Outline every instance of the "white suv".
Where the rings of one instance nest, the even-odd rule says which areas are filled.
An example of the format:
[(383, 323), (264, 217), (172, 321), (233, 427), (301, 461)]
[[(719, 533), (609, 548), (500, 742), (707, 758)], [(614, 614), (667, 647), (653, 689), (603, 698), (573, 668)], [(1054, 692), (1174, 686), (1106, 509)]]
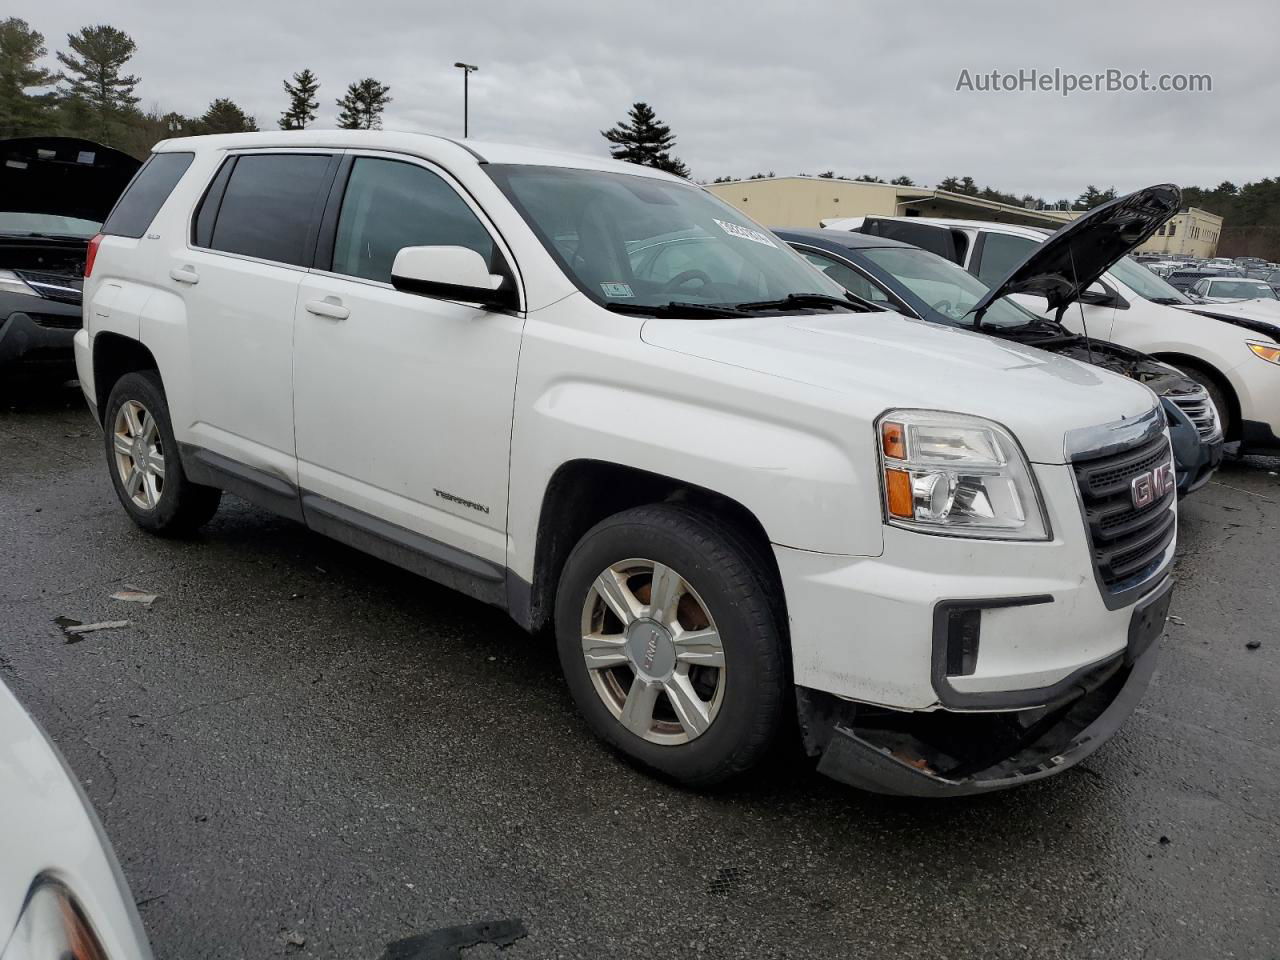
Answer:
[[(1158, 275), (1127, 256), (1121, 258), (1060, 318), (1071, 330), (1139, 350), (1176, 367), (1204, 386), (1216, 405), (1227, 440), (1238, 444), (1240, 451), (1275, 455), (1280, 451), (1280, 306), (1270, 299), (1258, 310), (1229, 305), (1202, 305), (1178, 291)], [(1006, 223), (915, 217), (855, 217), (824, 220), (824, 228), (872, 233), (931, 249), (961, 265), (993, 287), (1051, 235), (1045, 230)], [(1046, 312), (1044, 297), (1017, 294), (1013, 298), (1036, 312)]]
[[(309, 131), (181, 139), (160, 143), (92, 244), (76, 353), (84, 393), (103, 425), (110, 475), (125, 509), (140, 526), (161, 534), (187, 532), (211, 517), (224, 490), (502, 608), (528, 630), (554, 628), (567, 685), (593, 731), (637, 763), (681, 782), (707, 785), (754, 766), (798, 711), (805, 746), (827, 774), (874, 790), (921, 795), (985, 791), (1060, 771), (1094, 750), (1130, 711), (1150, 675), (1168, 604), (1176, 517), (1168, 436), (1157, 400), (1144, 386), (1074, 361), (953, 329), (868, 312), (773, 236), (704, 190), (658, 171), (605, 160), (407, 134)], [(667, 243), (696, 230), (707, 243)]]

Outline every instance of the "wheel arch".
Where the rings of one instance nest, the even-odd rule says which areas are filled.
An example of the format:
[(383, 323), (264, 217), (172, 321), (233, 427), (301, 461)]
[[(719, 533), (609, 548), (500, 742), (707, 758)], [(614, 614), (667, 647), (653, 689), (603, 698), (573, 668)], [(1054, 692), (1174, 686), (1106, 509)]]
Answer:
[(94, 336), (92, 354), (96, 407), (100, 425), (105, 417), (105, 406), (112, 389), (121, 377), (129, 373), (142, 370), (153, 370), (159, 375), (159, 366), (153, 353), (138, 340), (114, 332), (102, 332)]
[(511, 614), (529, 630), (540, 633), (554, 623), (555, 594), (563, 567), (574, 546), (590, 528), (607, 517), (632, 507), (656, 503), (683, 504), (731, 525), (773, 582), (782, 627), (786, 628), (785, 598), (780, 574), (767, 532), (755, 514), (740, 502), (715, 491), (673, 477), (607, 461), (575, 458), (560, 465), (554, 472), (544, 492), (538, 518), (532, 583), (527, 587), (528, 596), (512, 604)]

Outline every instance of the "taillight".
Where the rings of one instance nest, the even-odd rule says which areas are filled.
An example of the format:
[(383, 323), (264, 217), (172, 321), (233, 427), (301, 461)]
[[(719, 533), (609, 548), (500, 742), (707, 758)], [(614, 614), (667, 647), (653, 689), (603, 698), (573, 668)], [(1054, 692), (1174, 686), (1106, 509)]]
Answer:
[(103, 238), (103, 234), (96, 234), (89, 242), (87, 250), (83, 274), (85, 278), (89, 278), (91, 275), (98, 249)]

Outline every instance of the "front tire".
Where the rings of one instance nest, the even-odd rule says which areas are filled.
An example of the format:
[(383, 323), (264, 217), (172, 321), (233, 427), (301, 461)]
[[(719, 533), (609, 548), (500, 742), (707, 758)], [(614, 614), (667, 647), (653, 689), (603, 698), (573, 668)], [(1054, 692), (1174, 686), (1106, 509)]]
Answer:
[(179, 454), (160, 377), (156, 371), (137, 371), (125, 375), (113, 386), (105, 408), (103, 421), (107, 461), (114, 488), (125, 510), (139, 527), (162, 536), (188, 535), (206, 522), (216, 513), (221, 498), (221, 490), (196, 484), (186, 477)]
[(694, 510), (670, 505), (652, 505), (624, 511), (599, 523), (580, 540), (565, 564), (556, 597), (556, 634), (562, 668), (575, 703), (596, 735), (637, 765), (688, 786), (708, 786), (746, 772), (765, 756), (783, 728), (789, 685), (775, 581), (755, 551), (731, 528)]

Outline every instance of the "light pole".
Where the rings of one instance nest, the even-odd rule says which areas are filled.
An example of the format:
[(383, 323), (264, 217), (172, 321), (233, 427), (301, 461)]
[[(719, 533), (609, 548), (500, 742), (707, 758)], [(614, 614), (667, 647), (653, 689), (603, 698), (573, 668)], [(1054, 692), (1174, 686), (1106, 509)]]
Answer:
[(469, 75), (473, 72), (478, 71), (478, 66), (459, 62), (455, 62), (454, 66), (463, 70), (464, 76), (464, 139), (468, 138), (468, 125)]

